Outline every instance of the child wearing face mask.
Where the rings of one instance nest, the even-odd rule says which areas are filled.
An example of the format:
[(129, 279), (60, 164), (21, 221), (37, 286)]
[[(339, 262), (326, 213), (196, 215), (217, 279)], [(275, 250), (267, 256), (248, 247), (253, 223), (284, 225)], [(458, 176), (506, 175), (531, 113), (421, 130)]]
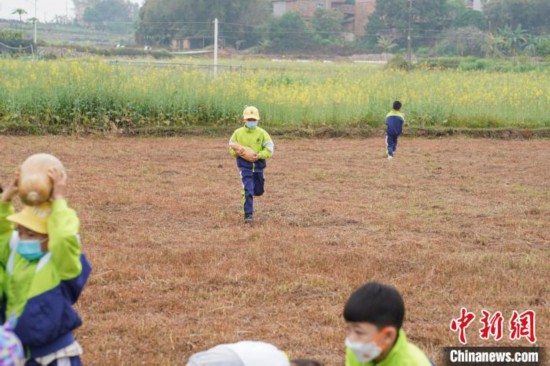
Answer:
[[(242, 197), (245, 224), (249, 224), (253, 222), (253, 196), (261, 196), (264, 192), (264, 170), (266, 166), (266, 159), (270, 158), (274, 151), (274, 144), (268, 133), (263, 129), (257, 126), (260, 119), (259, 112), (256, 107), (250, 106), (244, 109), (243, 114), (243, 120), (244, 126), (234, 131), (229, 141), (229, 151), (232, 157), (236, 158), (238, 168), (239, 168), (243, 186)], [(253, 149), (256, 153), (253, 161), (249, 161), (239, 156), (232, 146), (234, 143)]]
[(343, 315), (347, 324), (346, 353), (346, 366), (429, 366), (433, 364), (418, 347), (409, 342), (402, 327), (405, 311), (403, 299), (397, 290), (390, 286), (370, 281), (358, 289), (351, 295), (345, 306)]
[(81, 365), (82, 348), (71, 333), (83, 323), (73, 307), (86, 282), (91, 270), (90, 266), (82, 252), (78, 233), (79, 227), (79, 220), (74, 210), (69, 208), (64, 197), (67, 176), (65, 172), (57, 169), (51, 169), (48, 173), (53, 185), (50, 201), (37, 206), (26, 206), (19, 212), (15, 213), (11, 201), (18, 192), (18, 173), (15, 179), (2, 193), (0, 201), (0, 266), (5, 270), (3, 287), (5, 299), (2, 311), (5, 317), (15, 316), (18, 320), (14, 332), (21, 341), (25, 350), (26, 366), (41, 366)]

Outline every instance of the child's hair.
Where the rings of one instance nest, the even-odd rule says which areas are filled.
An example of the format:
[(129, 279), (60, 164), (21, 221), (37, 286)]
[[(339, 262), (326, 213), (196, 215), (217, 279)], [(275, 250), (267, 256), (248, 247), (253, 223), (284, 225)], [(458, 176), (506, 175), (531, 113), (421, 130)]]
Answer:
[(394, 287), (374, 282), (368, 282), (353, 293), (350, 297), (345, 305), (343, 315), (347, 322), (365, 322), (373, 324), (379, 329), (388, 326), (393, 326), (398, 330), (402, 327), (405, 310), (403, 299), (399, 293)]
[(394, 101), (393, 105), (393, 109), (398, 111), (402, 107), (402, 103), (399, 101)]
[(294, 366), (322, 366), (322, 364), (318, 361), (314, 359), (295, 359), (291, 360), (291, 365)]

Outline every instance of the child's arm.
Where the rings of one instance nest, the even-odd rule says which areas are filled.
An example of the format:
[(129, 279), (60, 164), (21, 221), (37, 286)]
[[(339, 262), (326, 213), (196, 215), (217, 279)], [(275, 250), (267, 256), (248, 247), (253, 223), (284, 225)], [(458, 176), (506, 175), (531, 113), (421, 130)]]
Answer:
[(264, 132), (263, 140), (262, 144), (262, 148), (258, 153), (258, 158), (261, 159), (267, 159), (269, 158), (273, 155), (274, 151), (274, 144), (271, 138), (267, 132)]
[(236, 138), (236, 131), (235, 131), (230, 138), (229, 143), (229, 151), (230, 155), (234, 158), (237, 158), (238, 154), (237, 153), (231, 146), (232, 143), (237, 143)]
[(75, 211), (69, 208), (65, 199), (56, 199), (52, 205), (52, 212), (48, 220), (48, 229), (49, 233), (48, 250), (52, 255), (52, 259), (60, 275), (61, 280), (73, 279), (79, 275), (82, 269), (80, 258), (81, 252), (80, 240), (78, 235), (79, 221)]
[(10, 252), (9, 245), (10, 240), (14, 227), (13, 223), (7, 220), (6, 218), (15, 212), (15, 211), (11, 203), (12, 198), (17, 194), (18, 190), (17, 184), (18, 180), (18, 172), (17, 172), (14, 180), (2, 193), (0, 200), (0, 265), (4, 267), (6, 266)]
[(0, 204), (0, 266), (5, 267), (10, 253), (9, 246), (10, 239), (14, 228), (13, 223), (12, 223), (6, 219), (9, 216), (14, 213), (14, 209), (10, 202), (6, 202), (2, 201)]
[(53, 182), (52, 202), (52, 211), (48, 219), (48, 250), (52, 255), (52, 260), (58, 271), (61, 280), (65, 280), (72, 279), (78, 276), (82, 270), (81, 257), (81, 249), (80, 240), (78, 234), (80, 223), (75, 211), (69, 208), (64, 197), (64, 192), (66, 185), (66, 174), (56, 169), (51, 169), (49, 175)]

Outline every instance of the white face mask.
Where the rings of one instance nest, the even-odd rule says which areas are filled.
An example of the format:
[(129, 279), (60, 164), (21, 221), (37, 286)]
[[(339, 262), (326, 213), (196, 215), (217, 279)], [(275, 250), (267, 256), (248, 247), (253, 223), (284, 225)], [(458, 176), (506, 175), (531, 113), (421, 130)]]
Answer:
[(360, 362), (368, 363), (378, 357), (382, 352), (382, 350), (379, 345), (374, 342), (365, 343), (357, 342), (353, 342), (346, 338), (345, 343), (346, 347), (350, 349), (355, 355)]

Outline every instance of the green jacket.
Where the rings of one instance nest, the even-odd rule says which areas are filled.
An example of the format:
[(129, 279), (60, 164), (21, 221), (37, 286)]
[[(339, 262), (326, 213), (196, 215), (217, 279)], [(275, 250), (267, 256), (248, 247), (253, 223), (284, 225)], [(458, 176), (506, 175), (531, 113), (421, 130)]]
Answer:
[[(234, 131), (229, 142), (237, 143), (251, 148), (258, 153), (260, 161), (270, 158), (274, 151), (274, 145), (272, 140), (268, 133), (264, 129), (257, 127), (254, 129), (250, 129), (244, 126)], [(237, 157), (237, 155), (233, 149), (229, 147), (230, 156)]]
[(423, 352), (416, 346), (408, 342), (405, 332), (401, 328), (396, 342), (387, 356), (377, 364), (373, 361), (366, 363), (360, 362), (355, 355), (350, 349), (346, 349), (346, 366), (431, 366), (431, 362)]

